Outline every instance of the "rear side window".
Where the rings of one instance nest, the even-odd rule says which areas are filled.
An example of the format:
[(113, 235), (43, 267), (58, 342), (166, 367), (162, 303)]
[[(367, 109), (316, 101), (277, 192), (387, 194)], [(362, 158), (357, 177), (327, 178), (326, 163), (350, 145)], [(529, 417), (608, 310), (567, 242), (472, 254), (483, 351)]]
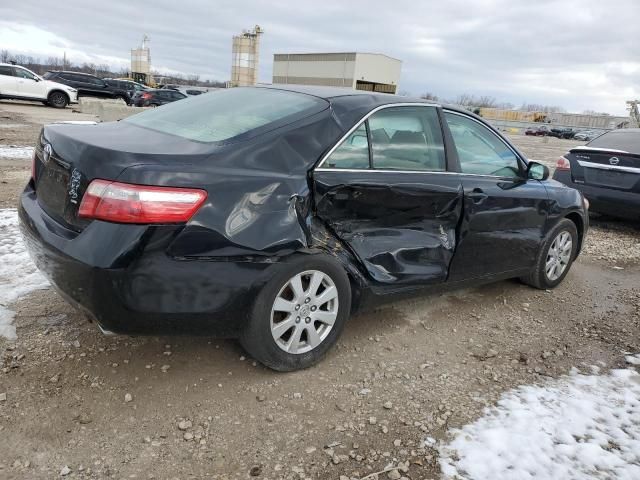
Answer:
[[(322, 165), (328, 168), (351, 169), (366, 169), (370, 167), (380, 170), (421, 171), (446, 171), (446, 162), (441, 127), (436, 108), (428, 106), (404, 106), (385, 108), (373, 114), (336, 148)], [(371, 151), (371, 163), (369, 159), (369, 151)]]
[(219, 142), (243, 135), (278, 127), (312, 114), (320, 112), (328, 107), (328, 102), (320, 98), (294, 92), (264, 88), (247, 88), (239, 87), (221, 90), (204, 95), (196, 96), (132, 116), (122, 121), (143, 127), (193, 140), (204, 142)]
[(436, 109), (432, 107), (396, 107), (382, 110), (372, 115), (368, 120), (371, 138), (372, 154), (373, 169), (443, 171), (446, 167), (444, 148), (441, 129)]
[(613, 130), (602, 135), (596, 138), (587, 144), (588, 147), (603, 148), (607, 148), (617, 150), (622, 150), (631, 153), (640, 153), (640, 130)]
[(327, 159), (324, 165), (327, 168), (352, 169), (369, 169), (369, 147), (367, 137), (367, 132), (365, 123), (363, 123), (339, 145)]
[(14, 76), (13, 69), (12, 67), (6, 66), (0, 66), (0, 75), (10, 76)]

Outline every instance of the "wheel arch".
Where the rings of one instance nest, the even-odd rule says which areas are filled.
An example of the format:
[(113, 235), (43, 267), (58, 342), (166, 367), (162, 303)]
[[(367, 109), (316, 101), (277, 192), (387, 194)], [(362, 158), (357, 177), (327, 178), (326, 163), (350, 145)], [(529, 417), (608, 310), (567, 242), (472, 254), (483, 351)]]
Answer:
[(47, 99), (49, 98), (51, 94), (58, 92), (62, 93), (67, 99), (67, 101), (68, 105), (71, 101), (71, 99), (68, 93), (62, 89), (58, 88), (52, 88), (47, 94)]
[(578, 232), (578, 244), (576, 252), (576, 255), (580, 253), (582, 249), (584, 236), (585, 221), (580, 213), (574, 211), (567, 214), (564, 218), (566, 218), (574, 223)]

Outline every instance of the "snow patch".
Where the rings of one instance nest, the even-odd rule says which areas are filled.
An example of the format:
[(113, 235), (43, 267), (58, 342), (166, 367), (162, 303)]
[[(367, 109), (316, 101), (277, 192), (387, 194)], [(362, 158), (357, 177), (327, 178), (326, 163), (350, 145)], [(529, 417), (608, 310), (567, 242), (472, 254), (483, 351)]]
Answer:
[(16, 209), (0, 209), (0, 335), (10, 339), (16, 339), (16, 332), (13, 323), (15, 313), (7, 307), (22, 296), (35, 290), (47, 288), (49, 284), (45, 277), (38, 271), (28, 255), (18, 227), (18, 215)]
[(26, 124), (12, 123), (2, 123), (4, 124), (0, 124), (0, 129), (9, 129), (26, 128), (27, 126)]
[(636, 354), (630, 354), (625, 356), (625, 359), (628, 364), (633, 365), (640, 365), (640, 353)]
[(25, 146), (5, 145), (0, 145), (0, 158), (9, 158), (13, 159), (20, 158), (29, 159), (33, 157), (34, 147)]
[(584, 375), (575, 372), (540, 386), (523, 386), (504, 394), (496, 406), (485, 409), (485, 415), (475, 422), (452, 432), (454, 437), (450, 443), (439, 446), (440, 464), (445, 479), (483, 480), (561, 479), (565, 480), (606, 479), (630, 480), (640, 478), (640, 375), (634, 369), (612, 370), (608, 375)]

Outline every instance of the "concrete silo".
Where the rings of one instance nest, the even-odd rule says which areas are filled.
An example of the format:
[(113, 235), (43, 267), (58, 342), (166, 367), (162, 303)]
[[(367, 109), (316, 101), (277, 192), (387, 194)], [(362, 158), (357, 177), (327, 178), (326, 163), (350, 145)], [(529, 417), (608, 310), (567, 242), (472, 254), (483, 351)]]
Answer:
[(150, 80), (151, 70), (150, 50), (148, 46), (149, 39), (147, 35), (144, 35), (141, 47), (131, 50), (131, 77), (138, 82), (146, 83)]
[(259, 53), (259, 39), (263, 31), (257, 24), (252, 31), (243, 31), (242, 35), (233, 36), (232, 53), (231, 86), (248, 86), (257, 84), (258, 73)]

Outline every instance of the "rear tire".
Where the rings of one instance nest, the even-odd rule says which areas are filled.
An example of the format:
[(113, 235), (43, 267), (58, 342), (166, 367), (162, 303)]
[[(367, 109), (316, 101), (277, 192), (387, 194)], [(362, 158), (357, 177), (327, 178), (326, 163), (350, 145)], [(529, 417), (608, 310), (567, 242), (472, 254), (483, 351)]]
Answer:
[(69, 102), (68, 98), (63, 92), (55, 91), (50, 93), (47, 100), (47, 104), (55, 108), (65, 108)]
[(340, 262), (327, 255), (301, 255), (285, 261), (284, 266), (265, 286), (256, 298), (247, 324), (240, 338), (240, 342), (247, 352), (267, 367), (279, 371), (291, 371), (306, 368), (318, 362), (336, 342), (343, 329), (351, 309), (351, 290), (348, 277)]
[(529, 275), (525, 277), (520, 277), (522, 282), (535, 288), (542, 289), (552, 289), (559, 285), (567, 275), (576, 256), (579, 239), (576, 226), (571, 220), (564, 218), (555, 225), (548, 234), (540, 249), (536, 263), (533, 269)]

